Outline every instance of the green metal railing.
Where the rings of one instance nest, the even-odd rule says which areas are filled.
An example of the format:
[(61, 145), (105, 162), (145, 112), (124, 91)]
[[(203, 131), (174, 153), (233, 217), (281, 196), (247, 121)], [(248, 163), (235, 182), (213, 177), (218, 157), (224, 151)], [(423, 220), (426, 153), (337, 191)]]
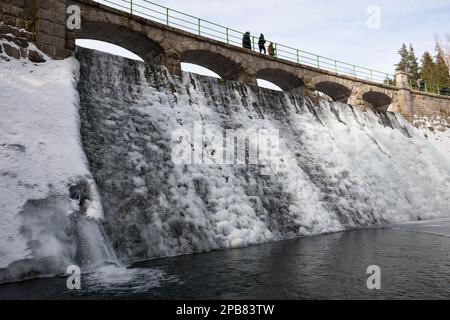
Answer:
[(447, 86), (440, 84), (435, 84), (425, 81), (418, 81), (411, 79), (409, 79), (409, 84), (412, 89), (417, 90), (423, 92), (441, 95), (450, 96), (450, 88)]
[[(241, 47), (244, 33), (227, 27), (180, 12), (147, 0), (93, 0), (96, 2), (148, 19), (198, 35), (206, 37), (232, 45)], [(284, 45), (271, 41), (267, 41), (267, 43), (273, 42), (274, 48), (274, 58), (281, 59), (300, 64), (314, 67), (319, 69), (370, 81), (390, 85), (394, 85), (394, 75), (328, 58)], [(252, 51), (259, 52), (258, 41), (258, 37), (252, 36), (251, 39), (252, 47)]]

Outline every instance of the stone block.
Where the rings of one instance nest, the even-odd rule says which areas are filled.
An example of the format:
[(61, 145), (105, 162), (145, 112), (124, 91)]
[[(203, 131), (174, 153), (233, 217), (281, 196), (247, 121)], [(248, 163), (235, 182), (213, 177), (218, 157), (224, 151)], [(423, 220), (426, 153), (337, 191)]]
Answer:
[(38, 42), (38, 47), (45, 53), (51, 57), (55, 57), (56, 55), (56, 48), (57, 47), (46, 44), (43, 44)]
[(22, 58), (26, 59), (28, 55), (28, 50), (25, 48), (20, 48), (20, 54)]
[(34, 50), (29, 50), (28, 53), (28, 59), (33, 62), (36, 63), (41, 63), (46, 62), (46, 61), (40, 53)]
[(26, 39), (22, 38), (15, 37), (12, 39), (15, 44), (21, 48), (27, 48), (29, 45), (28, 41)]
[(76, 44), (74, 40), (66, 40), (66, 49), (73, 51), (75, 50)]
[(57, 47), (64, 48), (65, 48), (65, 42), (66, 42), (65, 38), (61, 37), (54, 36), (50, 36), (45, 34), (39, 33), (37, 36), (37, 42), (40, 44), (45, 44)]
[(50, 4), (48, 0), (36, 0), (36, 8), (38, 8), (38, 10), (43, 9), (41, 10), (46, 10), (46, 11), (50, 10)]
[(21, 8), (25, 8), (26, 4), (24, 3), (27, 1), (23, 0), (14, 0), (14, 5)]
[(50, 1), (50, 11), (59, 15), (61, 15), (65, 16), (66, 14), (67, 7), (66, 6), (66, 1), (64, 0), (57, 0), (59, 1), (52, 0), (54, 1)]
[(0, 39), (4, 39), (10, 42), (14, 41), (13, 40), (13, 37), (9, 35), (1, 34), (0, 35)]
[(16, 59), (20, 59), (20, 50), (6, 43), (3, 43), (3, 47), (7, 55)]
[(2, 6), (2, 10), (3, 14), (7, 14), (15, 17), (19, 17), (23, 16), (23, 9), (22, 9), (15, 5), (9, 4), (5, 4)]
[(46, 21), (42, 20), (39, 20), (37, 24), (37, 29), (39, 34), (40, 33), (46, 34), (51, 36), (64, 37), (64, 39), (66, 35), (66, 31), (67, 31), (65, 26)]
[(0, 25), (0, 34), (4, 34), (13, 33), (14, 30), (16, 30), (12, 27), (8, 25), (2, 24), (4, 25)]
[(51, 12), (47, 10), (39, 9), (37, 13), (37, 17), (40, 21), (44, 20), (50, 23), (54, 23), (56, 19), (56, 14)]
[(4, 23), (8, 25), (15, 26), (15, 18), (9, 15), (5, 14), (4, 13), (3, 18)]
[(56, 59), (64, 59), (68, 57), (67, 52), (67, 51), (64, 47), (60, 48), (62, 47), (56, 47), (56, 49), (54, 57)]

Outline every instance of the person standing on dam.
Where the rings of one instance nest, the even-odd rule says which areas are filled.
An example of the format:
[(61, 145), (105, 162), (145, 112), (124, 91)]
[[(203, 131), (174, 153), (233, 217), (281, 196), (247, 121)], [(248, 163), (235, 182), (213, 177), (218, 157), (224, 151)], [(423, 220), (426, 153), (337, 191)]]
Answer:
[(263, 36), (262, 32), (259, 38), (258, 45), (259, 45), (259, 49), (260, 53), (262, 53), (266, 54), (266, 50), (265, 46), (266, 42), (264, 35)]
[(247, 31), (244, 35), (243, 37), (242, 44), (243, 48), (248, 49), (250, 49), (251, 50), (252, 48), (250, 34), (251, 33)]
[(269, 45), (268, 50), (268, 54), (271, 56), (275, 57), (276, 55), (274, 45), (272, 42)]

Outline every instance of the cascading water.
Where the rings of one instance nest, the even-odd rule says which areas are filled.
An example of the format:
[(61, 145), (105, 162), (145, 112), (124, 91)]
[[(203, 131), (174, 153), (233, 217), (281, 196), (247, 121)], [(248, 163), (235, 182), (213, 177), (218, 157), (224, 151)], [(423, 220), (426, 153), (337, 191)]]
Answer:
[[(346, 104), (323, 102), (315, 105), (308, 99), (286, 93), (277, 93), (265, 90), (255, 93), (245, 85), (187, 74), (181, 79), (174, 79), (162, 68), (106, 54), (79, 48), (76, 56), (81, 65), (79, 86), (82, 141), (92, 174), (99, 190), (105, 215), (105, 231), (119, 259), (125, 262), (221, 248), (235, 247), (385, 223), (450, 216), (450, 162), (428, 143), (419, 132), (399, 115), (360, 111)], [(267, 175), (261, 175), (261, 165), (231, 165), (218, 162), (213, 163), (175, 164), (172, 155), (178, 142), (172, 138), (175, 131), (194, 133), (197, 123), (208, 127), (219, 138), (226, 129), (264, 128), (278, 131), (278, 169)], [(215, 141), (213, 135), (199, 143), (203, 150), (192, 150), (198, 158), (203, 151), (212, 156), (223, 146), (221, 140)]]
[(73, 57), (64, 61), (56, 61), (50, 60), (44, 64), (37, 65), (25, 60), (19, 61), (0, 59), (0, 95), (2, 116), (0, 122), (0, 283), (56, 274), (64, 274), (69, 266), (75, 264), (85, 272), (106, 264), (113, 263), (117, 264), (117, 260), (104, 235), (99, 221), (104, 217), (96, 186), (88, 169), (80, 138), (78, 107), (78, 95), (76, 91), (77, 76), (79, 65)]

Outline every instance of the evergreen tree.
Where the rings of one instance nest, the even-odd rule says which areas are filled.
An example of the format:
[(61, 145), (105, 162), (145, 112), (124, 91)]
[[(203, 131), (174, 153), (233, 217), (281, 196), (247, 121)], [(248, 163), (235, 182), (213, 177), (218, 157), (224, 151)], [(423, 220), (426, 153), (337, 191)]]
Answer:
[(435, 75), (435, 64), (431, 55), (427, 50), (423, 55), (421, 61), (420, 75), (420, 79), (426, 82), (427, 84), (427, 90), (433, 90), (435, 89), (431, 87), (435, 80), (434, 73)]
[(440, 86), (449, 87), (450, 85), (450, 81), (449, 70), (446, 63), (446, 57), (443, 56), (443, 52), (437, 48), (437, 54), (435, 58), (435, 66), (434, 79), (436, 84)]
[(415, 54), (415, 51), (411, 43), (409, 47), (408, 58), (408, 67), (411, 80), (415, 83), (416, 83), (419, 78), (419, 66), (418, 59)]
[(423, 55), (421, 60), (420, 77), (423, 80), (428, 82), (432, 82), (434, 79), (434, 71), (435, 65), (433, 59), (431, 55), (427, 50)]
[(407, 46), (403, 43), (402, 47), (401, 48), (398, 52), (401, 58), (400, 62), (397, 64), (396, 65), (396, 70), (404, 72), (409, 73), (409, 59), (410, 57), (409, 52)]

